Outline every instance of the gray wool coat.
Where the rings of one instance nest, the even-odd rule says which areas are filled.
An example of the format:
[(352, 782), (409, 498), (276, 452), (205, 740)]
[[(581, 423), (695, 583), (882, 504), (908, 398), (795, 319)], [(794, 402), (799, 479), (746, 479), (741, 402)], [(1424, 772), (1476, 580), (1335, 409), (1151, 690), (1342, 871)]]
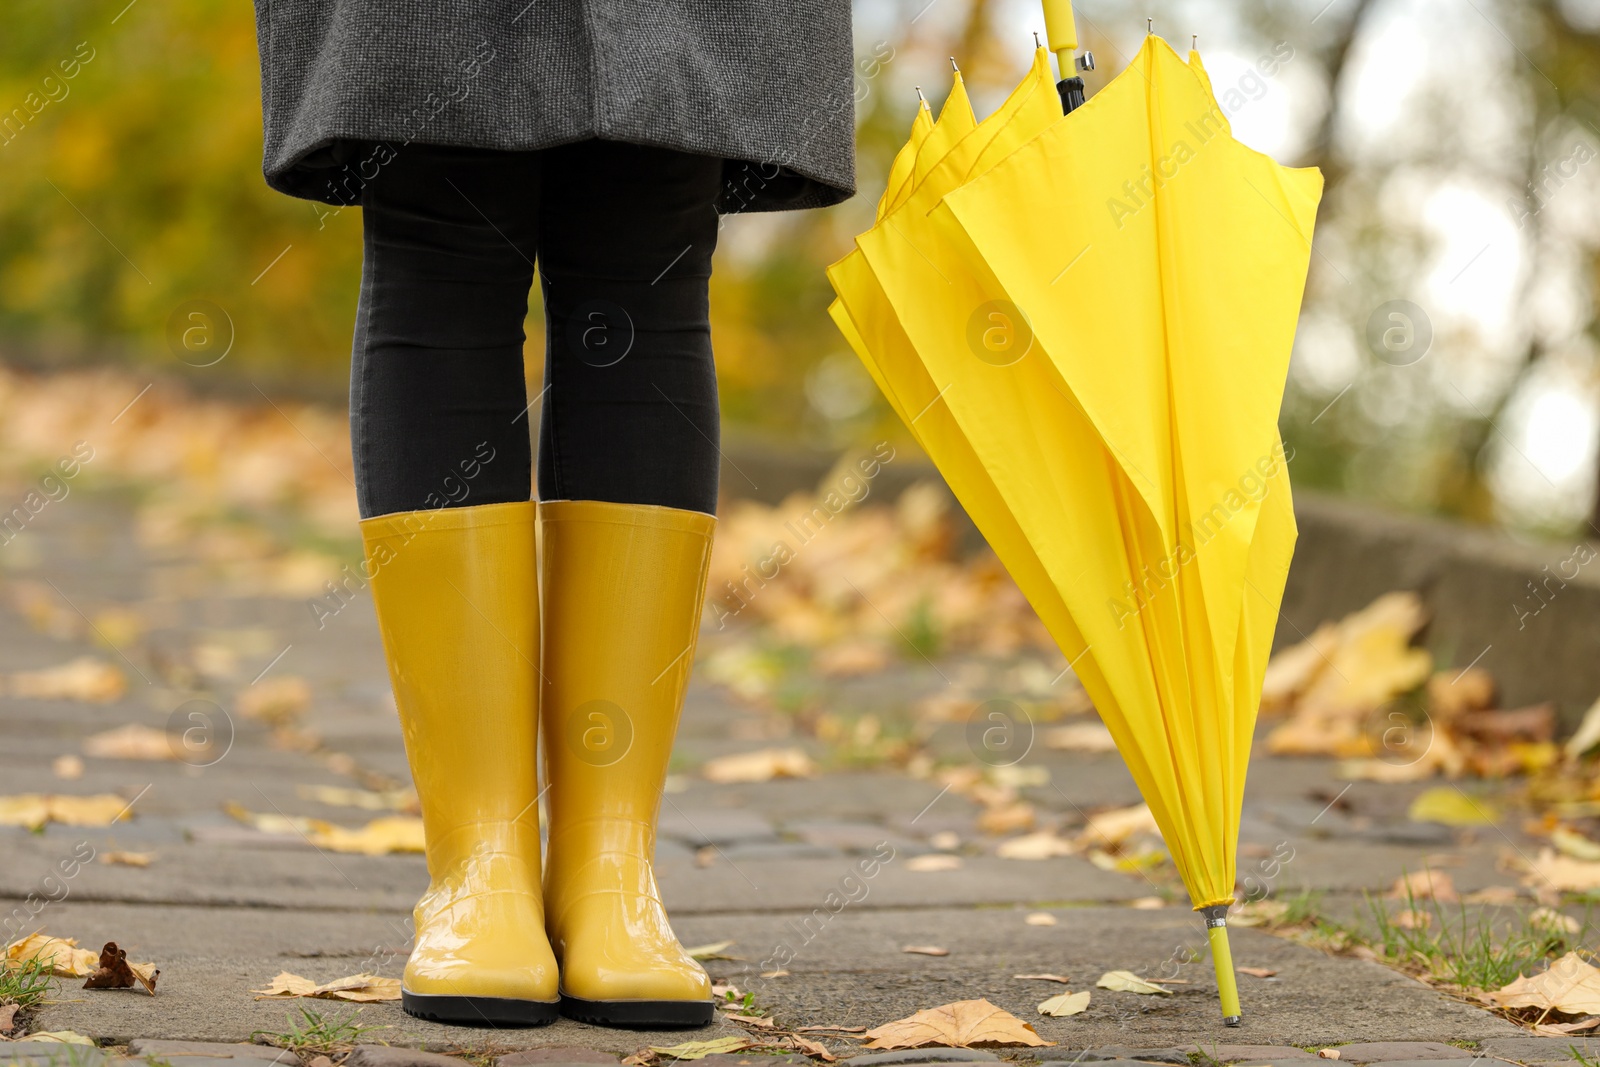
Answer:
[(352, 204), (391, 153), (413, 143), (507, 150), (535, 149), (595, 138), (666, 147), (726, 160), (720, 208), (725, 213), (825, 206), (854, 193), (854, 109), (849, 0), (375, 0), (255, 0), (262, 79), (266, 178), (271, 187), (292, 195), (337, 204)]

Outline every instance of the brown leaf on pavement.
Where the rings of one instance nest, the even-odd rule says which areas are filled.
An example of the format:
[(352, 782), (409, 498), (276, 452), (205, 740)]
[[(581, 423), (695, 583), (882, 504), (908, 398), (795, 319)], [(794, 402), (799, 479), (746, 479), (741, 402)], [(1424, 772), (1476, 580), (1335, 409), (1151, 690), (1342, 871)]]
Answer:
[(999, 1047), (1042, 1047), (1056, 1044), (1039, 1037), (1032, 1026), (984, 999), (957, 1002), (918, 1012), (909, 1017), (882, 1025), (866, 1032), (865, 1037), (871, 1039), (865, 1047), (873, 1049), (915, 1048), (933, 1045), (962, 1048)]
[(746, 1035), (736, 1035), (701, 1041), (690, 1041), (671, 1046), (650, 1046), (649, 1051), (679, 1060), (694, 1060), (703, 1058), (709, 1055), (736, 1052), (752, 1047), (758, 1043)]
[(1456, 902), (1459, 898), (1449, 873), (1433, 870), (1406, 873), (1395, 882), (1388, 895), (1390, 899), (1434, 900), (1440, 902)]
[(108, 852), (103, 852), (94, 858), (103, 863), (108, 863), (115, 867), (150, 867), (150, 861), (156, 858), (156, 854), (152, 852), (124, 852), (113, 849)]
[(1012, 976), (1014, 980), (1044, 980), (1066, 984), (1070, 981), (1068, 977), (1061, 975), (1046, 973), (1041, 973), (1037, 974), (1018, 974)]
[(132, 723), (86, 737), (82, 747), (85, 755), (96, 758), (159, 761), (170, 761), (176, 759), (174, 740), (167, 732), (143, 724)]
[(252, 990), (261, 999), (303, 997), (333, 999), (360, 1002), (393, 1001), (401, 999), (400, 980), (363, 973), (319, 984), (310, 979), (285, 971), (278, 974), (266, 989)]
[(794, 1047), (805, 1054), (827, 1062), (831, 1062), (837, 1059), (821, 1042), (797, 1036), (791, 1036), (786, 1040)]
[(107, 942), (102, 948), (96, 969), (87, 977), (83, 989), (102, 989), (142, 987), (151, 995), (155, 995), (155, 986), (160, 972), (151, 965), (132, 964), (127, 960), (125, 951), (119, 948), (115, 942)]
[(764, 782), (777, 778), (811, 778), (819, 772), (817, 766), (805, 752), (797, 748), (783, 748), (733, 754), (708, 761), (701, 769), (702, 776), (709, 781), (720, 784)]
[(4, 681), (3, 692), (13, 697), (31, 699), (70, 700), (94, 703), (111, 703), (121, 698), (127, 691), (127, 678), (120, 669), (94, 656), (83, 656), (53, 667), (11, 673)]
[(296, 722), (311, 704), (310, 684), (298, 676), (286, 675), (259, 682), (243, 690), (235, 700), (235, 710), (243, 717), (264, 722), (275, 727), (289, 726)]
[(1570, 952), (1553, 963), (1545, 971), (1530, 977), (1520, 976), (1499, 990), (1485, 994), (1485, 999), (1504, 1008), (1530, 1008), (1542, 1011), (1554, 1010), (1571, 1015), (1600, 1015), (1600, 969), (1585, 961), (1575, 952)]
[(76, 939), (52, 937), (42, 933), (34, 933), (7, 945), (1, 958), (6, 966), (17, 966), (37, 959), (54, 977), (85, 977), (97, 967), (98, 956), (90, 950), (78, 948)]
[(75, 780), (82, 777), (84, 770), (84, 764), (82, 758), (75, 754), (65, 754), (52, 761), (52, 773), (58, 778), (65, 780)]
[(10, 1034), (14, 1028), (14, 1017), (20, 1006), (14, 1002), (10, 1004), (0, 1005), (0, 1034)]
[(942, 947), (929, 945), (931, 946), (906, 946), (902, 948), (902, 953), (923, 955), (937, 957), (949, 956), (949, 950)]
[(1237, 972), (1264, 979), (1274, 977), (1278, 972), (1267, 968), (1241, 966), (1236, 968)]

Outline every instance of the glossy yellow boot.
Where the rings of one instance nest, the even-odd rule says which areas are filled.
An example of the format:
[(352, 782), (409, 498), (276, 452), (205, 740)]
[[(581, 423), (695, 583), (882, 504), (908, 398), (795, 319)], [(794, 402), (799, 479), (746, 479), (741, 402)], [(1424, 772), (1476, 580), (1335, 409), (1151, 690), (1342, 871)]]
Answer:
[(412, 1016), (465, 1025), (536, 1025), (553, 1021), (558, 1015), (558, 970), (545, 931), (540, 876), (536, 773), (538, 619), (535, 556), (536, 504), (521, 502), (387, 515), (362, 521), (367, 570), (424, 825), (430, 888), (414, 909), (415, 941), (402, 981), (402, 1006)]
[(686, 953), (670, 928), (652, 872), (656, 825), (670, 752), (694, 657), (715, 519), (701, 512), (590, 501), (554, 501), (542, 503), (544, 728), (550, 828), (545, 894), (547, 929), (561, 965), (562, 1014), (597, 1025), (655, 1028), (705, 1026), (713, 1017), (709, 980), (703, 968)]

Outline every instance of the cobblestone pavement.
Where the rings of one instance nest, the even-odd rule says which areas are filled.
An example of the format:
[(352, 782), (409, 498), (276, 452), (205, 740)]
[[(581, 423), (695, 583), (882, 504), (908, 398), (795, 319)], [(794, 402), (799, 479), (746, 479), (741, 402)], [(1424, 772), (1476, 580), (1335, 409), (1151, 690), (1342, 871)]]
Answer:
[[(303, 1003), (337, 1012), (351, 1009), (328, 1001), (259, 1001), (251, 995), (284, 969), (322, 981), (366, 970), (397, 977), (407, 949), (409, 910), (427, 881), (420, 855), (341, 855), (312, 848), (300, 834), (246, 826), (225, 809), (319, 818), (349, 826), (373, 816), (311, 796), (306, 787), (349, 787), (407, 775), (369, 600), (361, 593), (320, 625), (303, 600), (232, 586), (180, 547), (159, 555), (140, 549), (130, 500), (93, 495), (41, 518), (25, 539), (0, 550), (7, 586), (53, 590), (60, 618), (96, 618), (92, 606), (137, 602), (151, 625), (126, 648), (103, 626), (44, 626), (11, 603), (0, 611), (0, 671), (13, 672), (95, 654), (120, 665), (131, 686), (115, 703), (0, 697), (0, 793), (116, 793), (132, 801), (132, 819), (107, 828), (0, 829), (0, 908), (36, 910), (26, 926), (96, 947), (108, 939), (161, 968), (159, 991), (79, 991), (71, 980), (26, 1023), (32, 1031), (79, 1031), (112, 1048), (72, 1050), (80, 1067), (126, 1052), (192, 1067), (278, 1055), (264, 1046), (179, 1048), (170, 1041), (245, 1043), (256, 1030), (284, 1030), (285, 1013)], [(1101, 868), (1079, 855), (1029, 862), (1001, 859), (975, 823), (980, 809), (957, 792), (889, 768), (829, 772), (820, 777), (718, 786), (694, 773), (709, 758), (776, 744), (810, 746), (781, 714), (752, 709), (698, 682), (691, 694), (662, 821), (658, 877), (684, 943), (734, 942), (708, 969), (745, 991), (784, 1026), (873, 1026), (940, 1004), (981, 996), (1029, 1021), (1052, 1046), (998, 1054), (1024, 1060), (1141, 1058), (1186, 1063), (1190, 1050), (1245, 1063), (1305, 1058), (1304, 1048), (1344, 1043), (1343, 1061), (1406, 1064), (1489, 1056), (1526, 1062), (1569, 1061), (1571, 1040), (1541, 1038), (1370, 961), (1327, 954), (1253, 928), (1234, 931), (1235, 962), (1276, 972), (1272, 978), (1241, 977), (1247, 1021), (1238, 1031), (1220, 1027), (1209, 961), (1181, 963), (1204, 939), (1199, 921), (1162, 880)], [(1325, 889), (1330, 908), (1350, 908), (1426, 863), (1448, 870), (1461, 893), (1515, 882), (1495, 867), (1503, 853), (1532, 850), (1514, 822), (1467, 832), (1405, 819), (1418, 786), (1341, 782), (1327, 760), (1258, 758), (1251, 770), (1240, 868), (1292, 853), (1266, 888), (1278, 896)], [(564, 1021), (543, 1030), (480, 1032), (419, 1023), (386, 1002), (361, 1008), (366, 1033), (352, 1067), (404, 1067), (434, 1063), (395, 1046), (465, 1053), (509, 1067), (535, 1062), (611, 1062), (642, 1047), (745, 1032), (726, 1019), (695, 1035), (610, 1031)], [(232, 732), (227, 754), (209, 765), (85, 757), (82, 777), (63, 781), (51, 766), (90, 734), (131, 722), (183, 730), (198, 698), (231, 709), (237, 694), (292, 674), (308, 680), (314, 699), (302, 725), (321, 745), (276, 746), (265, 723), (232, 714), (213, 725)], [(1023, 762), (1049, 775), (1023, 792), (1043, 812), (1067, 815), (1139, 799), (1117, 757), (1038, 750)], [(1108, 969), (1178, 975), (1171, 997), (1097, 991), (1089, 1011), (1066, 1019), (1040, 1017), (1034, 1006), (1063, 986), (1015, 975), (1058, 973), (1084, 989)], [(949, 664), (898, 668), (838, 686), (841, 705), (938, 690)], [(148, 868), (89, 862), (63, 883), (50, 872), (82, 846), (154, 853)], [(864, 1064), (927, 1060), (929, 1052), (874, 1059), (843, 1034), (813, 1033), (837, 1054)], [(958, 869), (915, 870), (938, 834), (962, 840)], [(869, 880), (849, 881), (862, 856), (889, 846), (894, 854)], [(24, 1041), (0, 1046), (0, 1055), (31, 1064), (50, 1047)], [(960, 754), (965, 731), (954, 723), (933, 736), (933, 750)], [(771, 1059), (737, 1054), (708, 1060), (716, 1067)], [(943, 946), (948, 956), (906, 954), (905, 945)], [(786, 976), (758, 976), (782, 952)], [(219, 643), (235, 660), (205, 666)], [(1053, 926), (1028, 923), (1038, 911), (1055, 917)], [(960, 1051), (962, 1061), (989, 1060), (991, 1053)]]

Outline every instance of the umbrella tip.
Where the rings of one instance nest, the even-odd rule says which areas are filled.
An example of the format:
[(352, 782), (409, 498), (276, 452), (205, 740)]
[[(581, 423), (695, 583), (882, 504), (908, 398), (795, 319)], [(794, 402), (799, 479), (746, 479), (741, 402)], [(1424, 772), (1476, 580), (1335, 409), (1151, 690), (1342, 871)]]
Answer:
[(1147, 34), (1153, 34), (1153, 17), (1147, 17)]
[(1238, 1015), (1225, 1016), (1223, 1020), (1224, 1025), (1228, 1027), (1239, 1027), (1242, 1023), (1242, 1016)]
[(916, 86), (914, 87), (920, 102), (924, 105), (926, 105), (926, 99), (920, 86)]
[(1197, 34), (1191, 34), (1191, 51), (1197, 50)]
[(1043, 47), (1038, 31), (1033, 31), (1033, 37), (1034, 35), (1036, 49)]
[(959, 67), (954, 56), (948, 57), (952, 67), (953, 72), (959, 74)]

